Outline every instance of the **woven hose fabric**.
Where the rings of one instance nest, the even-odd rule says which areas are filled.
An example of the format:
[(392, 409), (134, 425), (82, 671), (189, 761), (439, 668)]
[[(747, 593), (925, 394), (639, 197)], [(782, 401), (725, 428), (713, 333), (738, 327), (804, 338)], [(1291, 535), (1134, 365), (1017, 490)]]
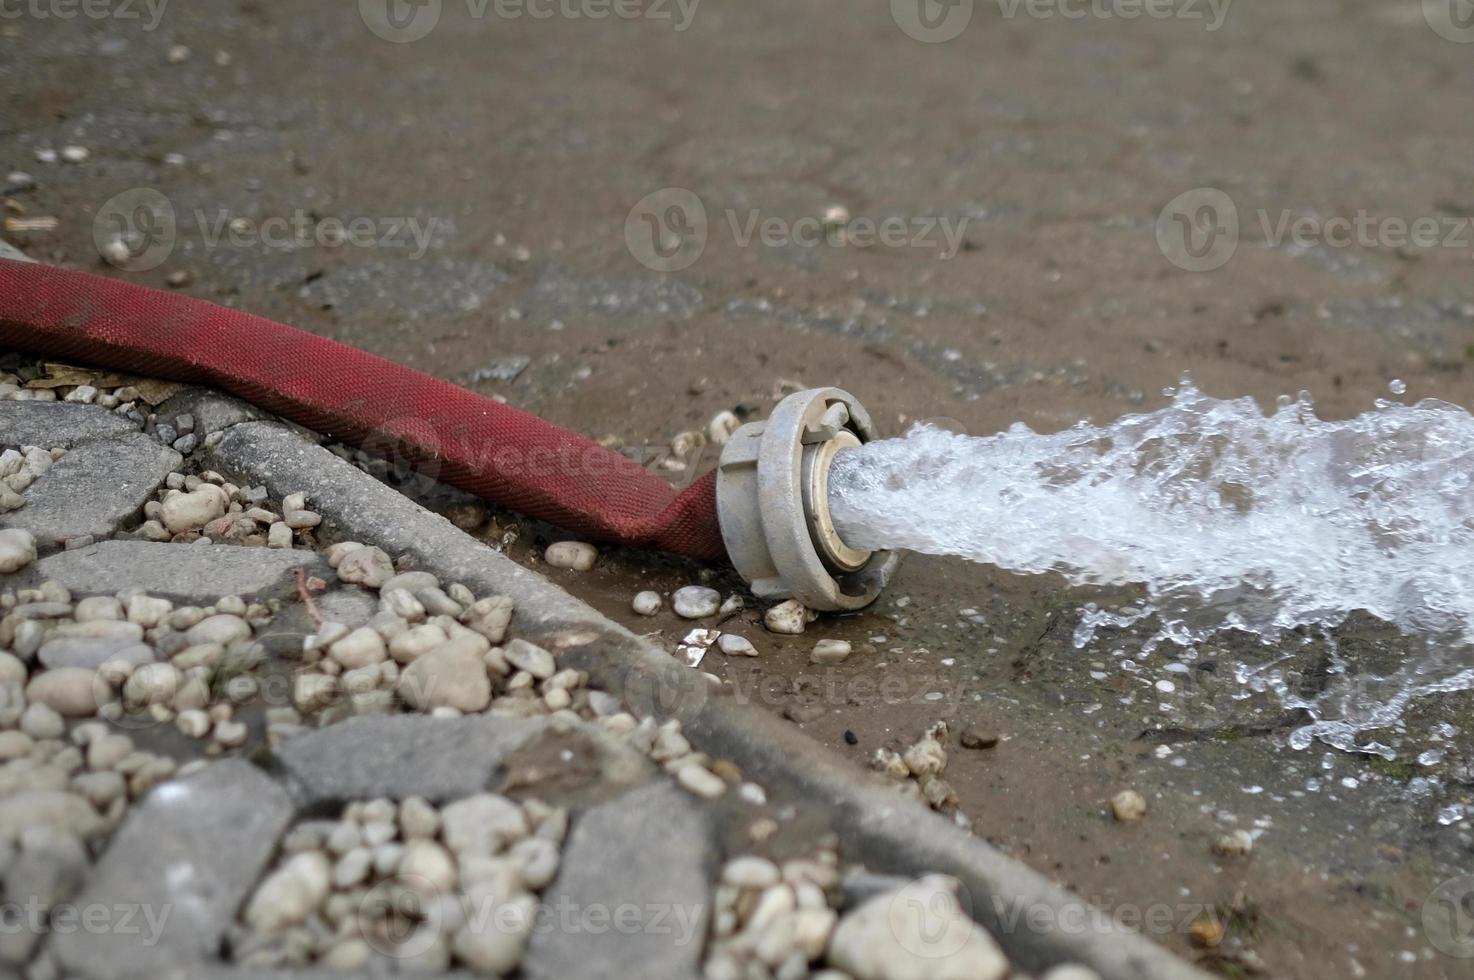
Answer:
[(0, 347), (176, 381), (217, 387), (333, 439), (381, 453), (393, 452), (411, 460), (418, 470), (506, 508), (592, 538), (713, 561), (726, 557), (715, 510), (714, 473), (680, 491), (624, 456), (530, 414), (366, 352), (256, 316), (190, 298), (70, 270), (0, 259)]

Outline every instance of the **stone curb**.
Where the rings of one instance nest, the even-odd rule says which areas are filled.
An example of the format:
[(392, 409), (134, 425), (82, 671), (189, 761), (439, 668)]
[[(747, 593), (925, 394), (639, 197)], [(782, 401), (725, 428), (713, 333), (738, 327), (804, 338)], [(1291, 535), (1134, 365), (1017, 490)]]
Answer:
[[(728, 758), (753, 776), (831, 807), (845, 851), (862, 855), (871, 870), (911, 875), (937, 870), (958, 877), (971, 901), (972, 912), (1020, 968), (1040, 972), (1063, 962), (1083, 962), (1108, 980), (1172, 980), (1209, 977), (1140, 935), (1114, 926), (1107, 916), (1089, 914), (1089, 905), (1030, 869), (891, 790), (764, 710), (713, 689), (701, 673), (690, 670), (537, 574), (522, 567), (282, 423), (249, 421), (229, 426), (202, 453), (207, 465), (251, 485), (265, 484), (274, 496), (304, 491), (324, 519), (323, 540), (350, 539), (380, 547), (394, 556), (405, 556), (444, 579), (461, 581), (478, 593), (494, 592), (514, 598), (518, 634), (558, 651), (560, 660), (590, 672), (594, 683), (622, 696), (633, 710), (680, 718), (693, 744), (712, 755)], [(1043, 930), (1029, 924), (1040, 919), (1066, 926)]]

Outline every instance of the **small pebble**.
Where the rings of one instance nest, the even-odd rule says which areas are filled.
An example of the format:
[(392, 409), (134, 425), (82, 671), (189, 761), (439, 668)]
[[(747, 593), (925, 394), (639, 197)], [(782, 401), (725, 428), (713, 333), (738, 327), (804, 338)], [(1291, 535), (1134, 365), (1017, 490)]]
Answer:
[(702, 586), (687, 586), (676, 590), (672, 597), (672, 606), (677, 615), (691, 620), (716, 615), (721, 605), (720, 595), (716, 590)]
[(999, 737), (996, 733), (983, 731), (972, 726), (965, 727), (959, 737), (959, 743), (963, 748), (972, 749), (989, 749), (995, 747), (999, 741)]
[(824, 639), (817, 642), (810, 655), (810, 662), (816, 664), (836, 664), (844, 662), (850, 656), (852, 649), (851, 644), (846, 641), (830, 639)]
[(683, 766), (677, 771), (676, 778), (680, 785), (697, 796), (707, 799), (718, 799), (725, 793), (726, 785), (720, 778), (700, 765), (689, 764)]
[(778, 884), (781, 879), (781, 872), (774, 863), (764, 858), (753, 856), (742, 856), (729, 861), (722, 870), (722, 882), (740, 888), (761, 889)]
[(644, 616), (653, 616), (662, 608), (663, 600), (659, 593), (652, 591), (643, 591), (635, 595), (632, 601), (632, 608), (635, 613)]
[(771, 608), (765, 613), (764, 624), (769, 631), (780, 634), (795, 635), (803, 633), (807, 624), (815, 615), (797, 600), (788, 600)]
[(1254, 846), (1254, 839), (1250, 831), (1238, 829), (1217, 838), (1214, 842), (1212, 848), (1213, 852), (1221, 856), (1230, 857), (1241, 857), (1249, 855), (1252, 851)]
[(591, 570), (597, 557), (597, 551), (594, 546), (583, 542), (569, 541), (555, 542), (546, 549), (545, 558), (548, 564), (554, 567), (568, 569), (581, 572)]
[(758, 651), (750, 641), (740, 635), (729, 633), (724, 633), (719, 637), (717, 644), (722, 653), (731, 656), (742, 656), (755, 657), (759, 655)]
[(37, 554), (35, 539), (29, 531), (17, 528), (0, 530), (0, 573), (9, 574), (26, 567), (36, 560)]
[(1143, 797), (1135, 791), (1127, 789), (1120, 792), (1111, 799), (1111, 809), (1116, 820), (1122, 822), (1130, 822), (1138, 820), (1144, 816), (1147, 811), (1147, 804)]

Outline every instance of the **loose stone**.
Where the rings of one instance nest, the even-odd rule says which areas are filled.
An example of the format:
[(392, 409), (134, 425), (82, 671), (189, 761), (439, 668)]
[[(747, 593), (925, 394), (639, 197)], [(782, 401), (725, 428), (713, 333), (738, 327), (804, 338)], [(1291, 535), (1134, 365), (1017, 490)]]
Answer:
[(888, 980), (903, 976), (915, 980), (1000, 980), (1010, 972), (1010, 965), (992, 937), (964, 912), (956, 897), (957, 880), (932, 874), (897, 890), (872, 897), (844, 916), (828, 941), (828, 962), (859, 980)]
[(388, 643), (388, 651), (395, 661), (406, 665), (450, 639), (439, 625), (423, 624), (412, 627), (394, 637)]
[(672, 597), (672, 607), (679, 616), (690, 619), (697, 619), (715, 615), (720, 607), (720, 595), (716, 590), (702, 586), (687, 586), (677, 590)]
[(311, 511), (296, 509), (298, 510), (286, 510), (283, 515), (283, 523), (292, 530), (302, 530), (316, 527), (320, 524), (322, 519), (320, 515)]
[(659, 593), (652, 591), (642, 591), (634, 596), (632, 603), (632, 608), (635, 613), (644, 616), (653, 616), (662, 608), (663, 601)]
[(471, 653), (443, 647), (421, 656), (402, 671), (398, 684), (399, 693), (411, 706), (425, 712), (447, 707), (463, 712), (483, 711), (491, 701), (491, 685), (482, 659)]
[(450, 804), (442, 809), (442, 837), (448, 847), (459, 855), (491, 855), (501, 850), (503, 846), (521, 839), (529, 833), (525, 815), (520, 807), (503, 797), (486, 792)]
[(514, 604), (510, 598), (502, 596), (495, 596), (481, 599), (471, 604), (467, 612), (465, 626), (480, 634), (493, 644), (500, 644), (504, 639), (513, 614)]
[(0, 573), (9, 574), (26, 567), (36, 560), (37, 555), (35, 539), (29, 531), (17, 528), (0, 530)]
[(1254, 846), (1254, 836), (1248, 831), (1241, 828), (1219, 837), (1214, 841), (1212, 851), (1218, 855), (1228, 857), (1241, 857), (1249, 855), (1252, 851)]
[(740, 635), (729, 633), (724, 633), (719, 637), (717, 644), (721, 652), (729, 656), (742, 656), (755, 657), (759, 655), (758, 651), (750, 641)]
[(846, 641), (830, 639), (824, 639), (817, 642), (810, 655), (810, 662), (817, 664), (836, 664), (844, 662), (850, 656), (852, 648), (850, 643)]
[(690, 764), (681, 767), (676, 774), (677, 782), (684, 788), (701, 798), (714, 800), (721, 797), (726, 792), (726, 785), (720, 778), (700, 765)]
[(334, 643), (329, 648), (329, 656), (346, 669), (351, 670), (376, 665), (386, 659), (386, 648), (383, 638), (375, 630), (364, 627), (360, 627)]
[(188, 629), (185, 634), (185, 640), (190, 645), (211, 643), (225, 645), (237, 640), (248, 639), (252, 634), (251, 626), (238, 616), (226, 614), (217, 614), (206, 618)]
[(559, 853), (557, 845), (553, 842), (540, 837), (529, 837), (517, 842), (509, 851), (509, 856), (521, 866), (523, 880), (528, 887), (539, 891), (551, 882), (556, 874), (559, 864)]
[(247, 923), (260, 934), (273, 935), (290, 926), (300, 924), (319, 907), (328, 894), (331, 881), (331, 870), (326, 858), (315, 850), (295, 855), (262, 882), (248, 904), (245, 915)]
[(105, 685), (94, 671), (81, 668), (61, 668), (43, 672), (32, 677), (25, 691), (25, 700), (47, 704), (65, 717), (72, 718), (86, 717), (95, 714), (99, 705), (99, 695), (105, 692)]
[(1116, 820), (1122, 822), (1130, 822), (1138, 820), (1144, 816), (1147, 810), (1147, 803), (1140, 794), (1133, 790), (1128, 789), (1120, 792), (1111, 799), (1111, 809)]
[(788, 600), (767, 610), (764, 617), (764, 624), (769, 631), (780, 634), (795, 635), (802, 634), (813, 614), (796, 600)]
[(112, 621), (124, 619), (122, 604), (116, 598), (104, 596), (95, 596), (82, 599), (77, 603), (74, 613), (75, 620), (80, 623), (94, 621)]
[(520, 670), (525, 670), (535, 678), (542, 680), (552, 677), (557, 667), (552, 655), (542, 648), (519, 638), (511, 640), (503, 649), (503, 655), (508, 663)]
[(268, 548), (284, 550), (292, 548), (293, 542), (293, 533), (291, 528), (285, 523), (278, 521), (271, 524), (268, 529), (267, 544)]
[(422, 878), (443, 894), (454, 888), (457, 881), (457, 870), (455, 861), (444, 847), (430, 839), (415, 839), (404, 844), (399, 866), (399, 875), (407, 879)]
[(408, 797), (399, 805), (398, 818), (401, 834), (407, 840), (418, 838), (434, 838), (440, 827), (440, 816), (434, 807), (421, 797)]
[(569, 541), (561, 541), (551, 545), (546, 549), (545, 558), (548, 564), (554, 567), (568, 569), (581, 572), (591, 570), (597, 558), (597, 551), (594, 546), (583, 542)]
[(519, 895), (498, 906), (497, 928), (476, 928), (472, 922), (461, 926), (454, 935), (452, 946), (455, 955), (479, 972), (495, 976), (501, 976), (512, 972), (520, 962), (536, 916), (537, 901), (530, 895)]
[(959, 737), (959, 743), (963, 748), (974, 749), (989, 749), (995, 747), (1000, 739), (996, 733), (989, 731), (984, 731), (972, 726), (965, 727)]
[(60, 713), (48, 705), (38, 702), (28, 705), (20, 719), (20, 731), (36, 740), (61, 738), (65, 732), (65, 723)]
[(764, 858), (753, 856), (742, 856), (729, 861), (723, 870), (722, 879), (727, 884), (741, 888), (762, 889), (777, 884), (781, 879), (780, 870), (774, 863)]
[(176, 534), (199, 529), (224, 514), (229, 502), (223, 490), (211, 484), (203, 484), (193, 491), (182, 493), (170, 493), (163, 502), (161, 510), (161, 521), (168, 530)]
[(342, 557), (337, 566), (337, 572), (340, 580), (348, 583), (362, 585), (368, 588), (378, 589), (394, 575), (393, 565), (388, 555), (382, 550), (376, 547), (361, 547)]

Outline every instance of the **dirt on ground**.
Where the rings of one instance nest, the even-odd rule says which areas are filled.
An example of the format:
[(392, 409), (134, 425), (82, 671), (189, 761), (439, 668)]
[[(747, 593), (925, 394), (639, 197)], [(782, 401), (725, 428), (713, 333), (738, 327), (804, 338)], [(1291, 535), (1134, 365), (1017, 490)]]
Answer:
[[(651, 457), (722, 410), (759, 418), (792, 386), (839, 385), (857, 394), (887, 434), (931, 418), (986, 434), (1020, 421), (1042, 431), (1155, 407), (1185, 371), (1210, 395), (1274, 399), (1308, 389), (1323, 416), (1353, 416), (1404, 381), (1407, 395), (1474, 404), (1474, 130), (1472, 33), (1418, 0), (1031, 4), (750, 0), (364, 3), (29, 0), (0, 7), (0, 173), (7, 173), (4, 239), (34, 257), (247, 309), (371, 350)], [(1467, 693), (1409, 708), (1407, 744), (1441, 724), (1459, 729), (1438, 767), (1286, 744), (1295, 719), (1261, 696), (1236, 701), (1207, 669), (1168, 711), (1116, 669), (1113, 649), (1143, 639), (1125, 630), (1076, 650), (1071, 638), (1083, 604), (1125, 599), (954, 561), (912, 556), (875, 609), (815, 624), (802, 638), (766, 634), (753, 603), (731, 623), (762, 651), (753, 661), (710, 655), (705, 666), (862, 765), (878, 747), (902, 748), (939, 718), (998, 737), (992, 749), (953, 748), (948, 773), (975, 832), (1188, 957), (1230, 975), (1474, 977), (1423, 928), (1425, 902), (1474, 865), (1469, 823), (1438, 824), (1436, 812), (1473, 794)], [(553, 577), (612, 616), (673, 645), (684, 629), (669, 612), (644, 620), (628, 611), (633, 592), (705, 581), (736, 592), (730, 573), (614, 550), (591, 573)], [(811, 667), (807, 653), (819, 636), (852, 640), (856, 653), (841, 667)], [(1210, 844), (1232, 828), (1261, 831), (1249, 858), (1222, 858)], [(1107, 801), (1128, 786), (1149, 803), (1143, 820), (1114, 823)], [(510, 550), (533, 564), (549, 532), (529, 528)], [(1203, 919), (1223, 923), (1223, 942), (1204, 948)], [(709, 451), (672, 479), (688, 479), (714, 460)], [(1367, 624), (1368, 650), (1391, 649)]]

